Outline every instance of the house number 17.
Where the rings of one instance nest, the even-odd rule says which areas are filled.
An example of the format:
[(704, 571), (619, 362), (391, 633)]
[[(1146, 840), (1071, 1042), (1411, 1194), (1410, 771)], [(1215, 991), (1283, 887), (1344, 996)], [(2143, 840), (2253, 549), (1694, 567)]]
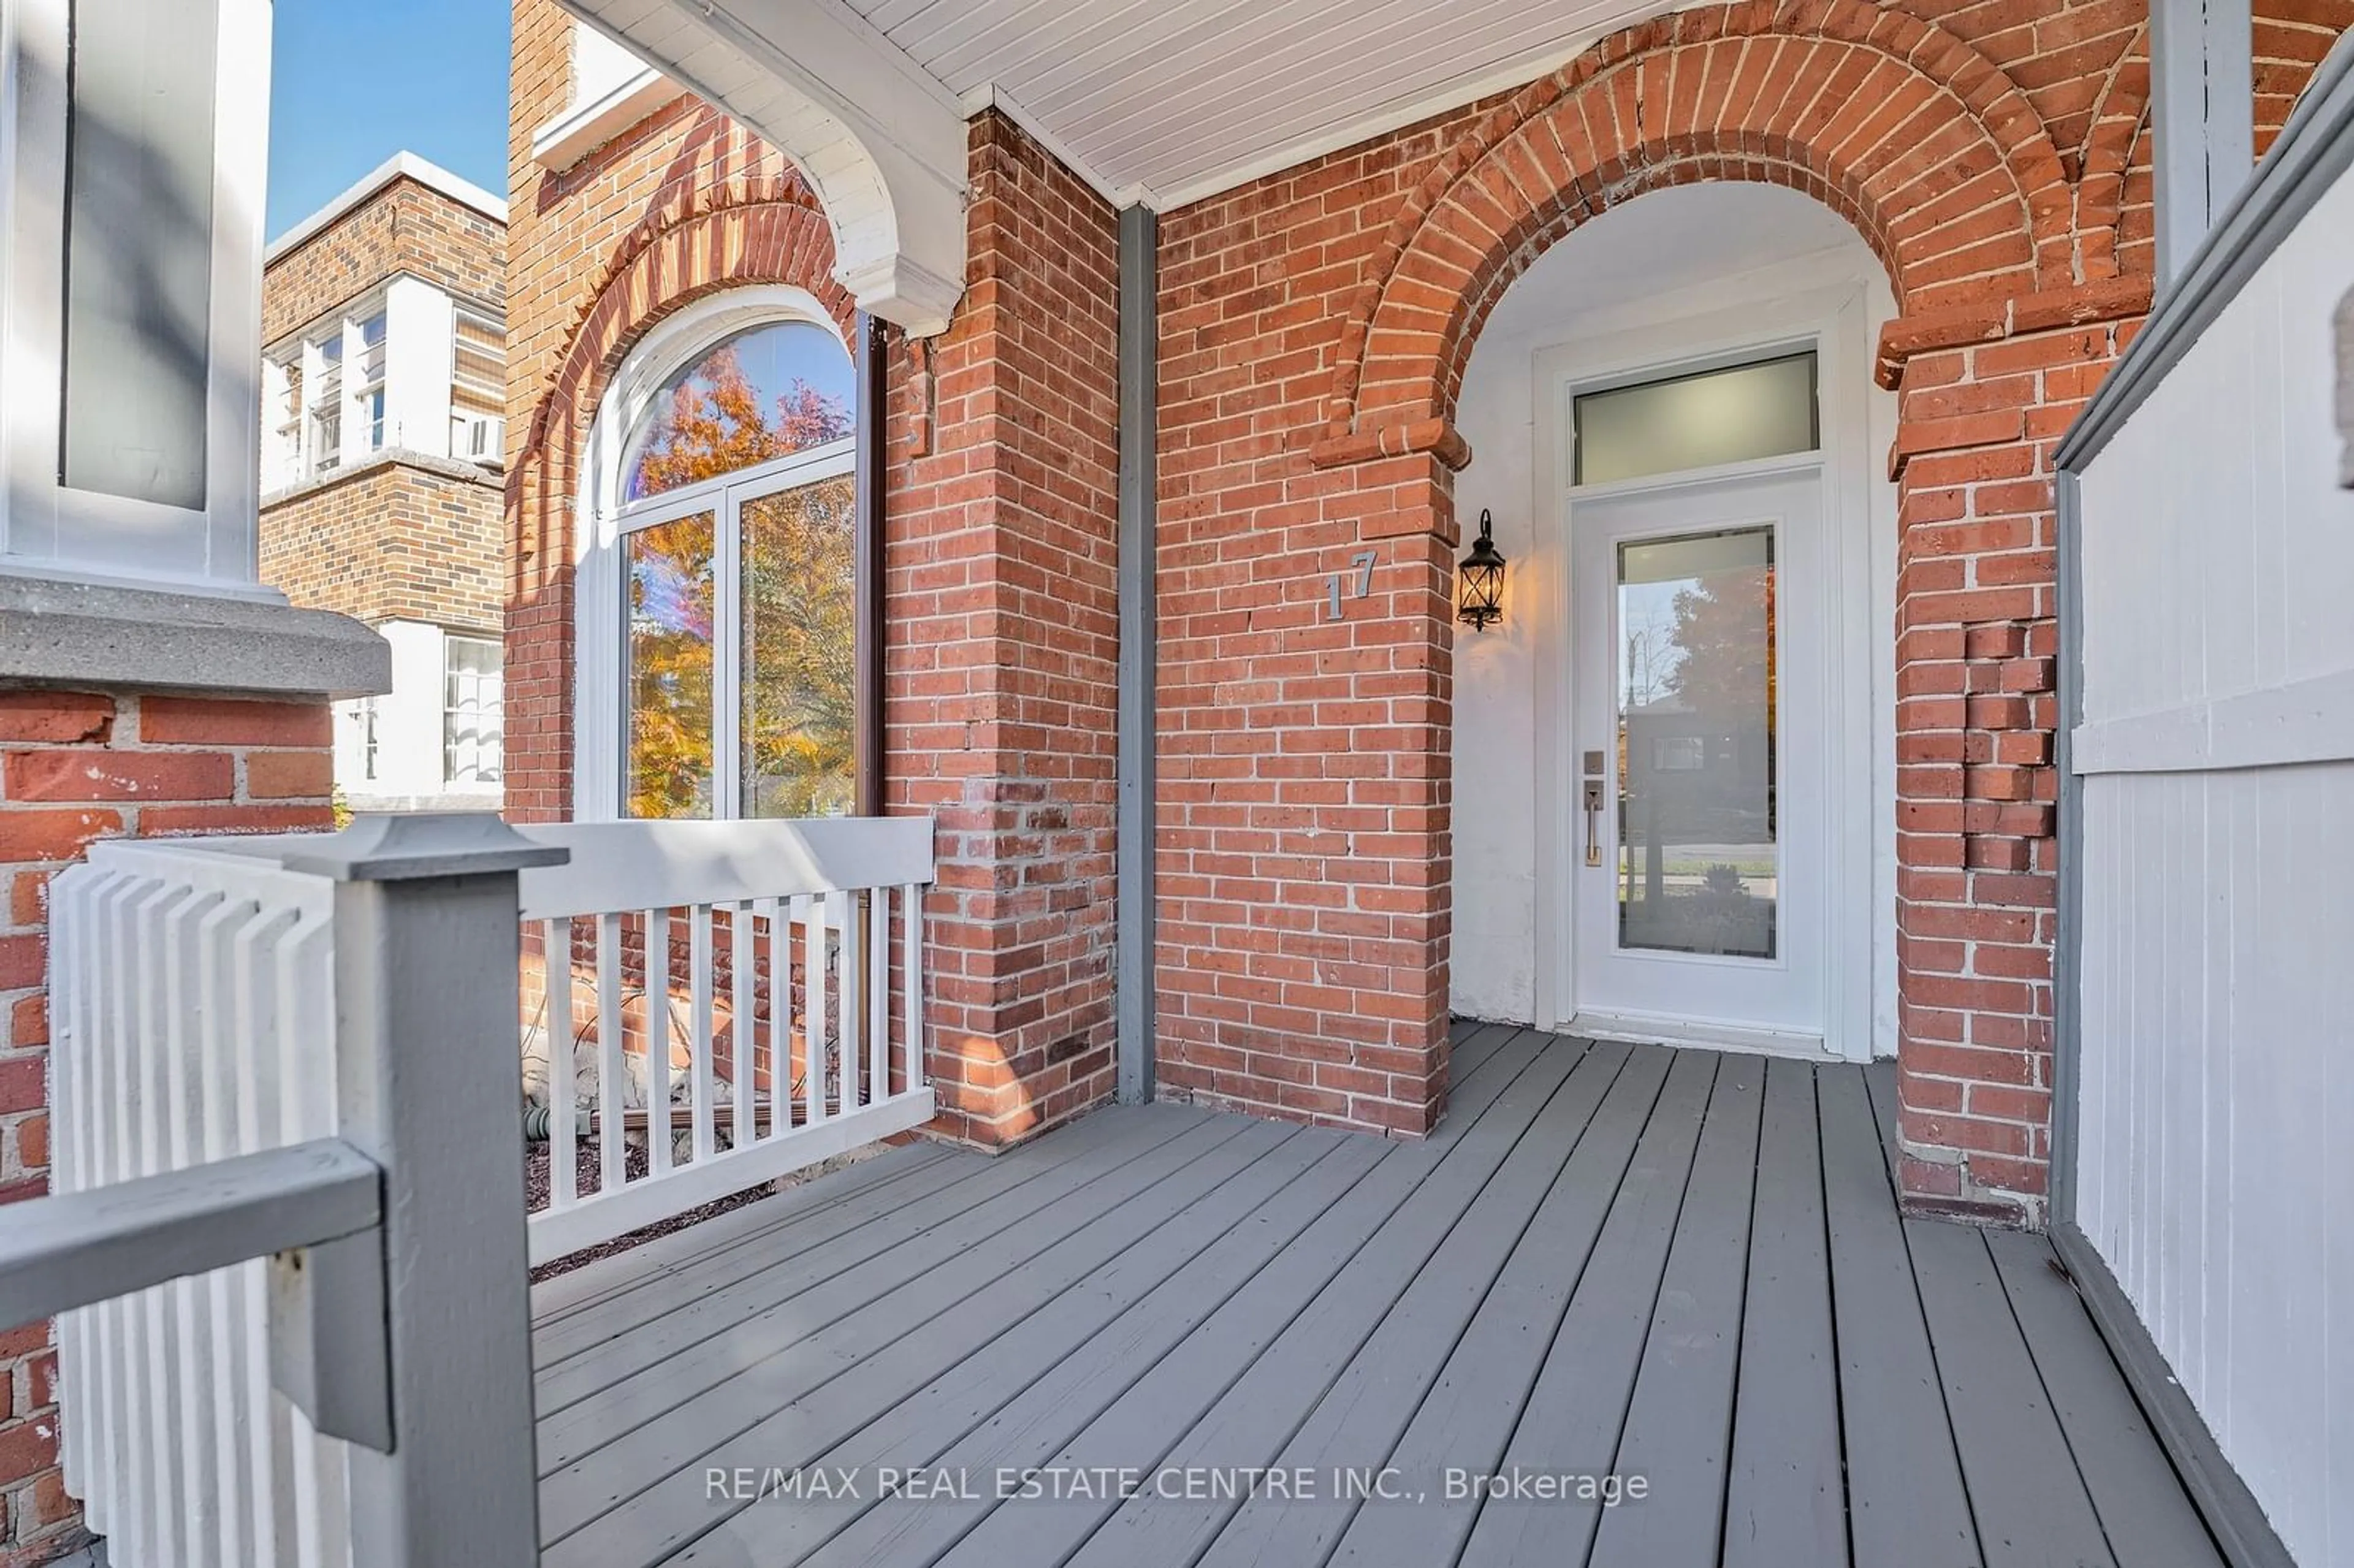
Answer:
[[(1350, 557), (1351, 566), (1355, 568), (1356, 585), (1352, 598), (1363, 599), (1369, 596), (1377, 556), (1375, 551), (1369, 549), (1357, 553)], [(1328, 621), (1339, 621), (1344, 619), (1342, 606), (1344, 572), (1334, 572), (1329, 577), (1329, 604)]]

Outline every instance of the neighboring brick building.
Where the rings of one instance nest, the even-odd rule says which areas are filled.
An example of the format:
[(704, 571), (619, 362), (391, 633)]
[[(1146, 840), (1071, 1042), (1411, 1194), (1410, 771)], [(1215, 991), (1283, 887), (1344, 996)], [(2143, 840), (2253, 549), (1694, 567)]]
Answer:
[(349, 614), (376, 628), (393, 647), (394, 691), (338, 710), (335, 783), (355, 809), (497, 808), (501, 796), (502, 471), (504, 459), (505, 203), (423, 160), (404, 153), (389, 160), (273, 244), (265, 269), (262, 576), (297, 605)]
[[(1781, 448), (1816, 463), (1855, 556), (1819, 609), (1851, 641), (1816, 651), (1841, 743), (1781, 777), (1821, 823), (1822, 877), (1744, 866), (1723, 821), (1700, 862), (1647, 884), (1816, 908), (1825, 950), (1817, 1012), (1597, 1006), (1570, 988), (1511, 1002), (1504, 1017), (1658, 1029), (1652, 1037), (1898, 1056), (1905, 1186), (1914, 1204), (2035, 1224), (2048, 1184), (2054, 880), (2052, 447), (2148, 308), (2155, 264), (2147, 9), (2137, 5), (1805, 4), (1697, 5), (1611, 35), (1533, 80), (1161, 210), (1158, 238), (1157, 1038), (1161, 1092), (1414, 1136), (1445, 1111), (1449, 1010), (1468, 998), (1454, 941), (1467, 906), (1519, 896), (1539, 911), (1500, 938), (1541, 971), (1568, 951), (1567, 868), (1581, 751), (1600, 789), (1608, 747), (1569, 737), (1529, 662), (1565, 659), (1582, 610), (1548, 608), (1551, 578), (1516, 589), (1506, 634), (1469, 659), (1453, 613), (1463, 519), (1493, 506), (1519, 572), (1568, 573), (1528, 449), (1552, 414), (1464, 406), (1482, 332), (1548, 251), (1609, 210), (1672, 187), (1778, 186), (1816, 247), (1685, 278), (1684, 321), (1710, 302), (1840, 289), (1838, 324), (1807, 332), (1812, 433)], [(1117, 212), (1105, 196), (1002, 111), (970, 121), (964, 297), (940, 336), (884, 334), (881, 804), (938, 815), (937, 1075), (953, 1131), (991, 1141), (1022, 1135), (1109, 1091), (1117, 636)], [(646, 405), (634, 387), (799, 291), (801, 316), (855, 335), (832, 260), (845, 233), (786, 158), (650, 72), (601, 78), (573, 58), (606, 58), (550, 0), (517, 0), (514, 90), (514, 291), (511, 807), (533, 818), (620, 810), (630, 655), (608, 648), (644, 504), (613, 456)], [(2259, 0), (2255, 33), (2256, 143), (2267, 144), (2354, 6)], [(1650, 321), (1651, 366), (1560, 374), (1564, 398), (1689, 379), (1685, 366), (1767, 354), (1734, 326), (1695, 351)], [(1476, 862), (1458, 858), (1458, 807), (1530, 824)], [(1519, 323), (1489, 351), (1529, 367), (1564, 344)], [(1645, 764), (1657, 776), (1716, 757), (1697, 735)], [(1816, 579), (1771, 577), (1787, 624)]]

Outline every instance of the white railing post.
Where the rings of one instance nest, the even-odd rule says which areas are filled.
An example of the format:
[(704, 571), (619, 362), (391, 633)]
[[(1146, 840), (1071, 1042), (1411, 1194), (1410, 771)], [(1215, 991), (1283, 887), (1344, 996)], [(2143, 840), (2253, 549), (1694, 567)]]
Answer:
[[(339, 1135), (382, 1167), (391, 1429), (389, 1451), (350, 1448), (350, 1514), (355, 1568), (535, 1563), (538, 1544), (523, 1161), (515, 1108), (520, 1100), (518, 872), (567, 859), (567, 852), (534, 844), (489, 814), (371, 818), (312, 847), (281, 840), (282, 865), (334, 880), (336, 1054)], [(317, 1306), (333, 1282), (312, 1281)]]

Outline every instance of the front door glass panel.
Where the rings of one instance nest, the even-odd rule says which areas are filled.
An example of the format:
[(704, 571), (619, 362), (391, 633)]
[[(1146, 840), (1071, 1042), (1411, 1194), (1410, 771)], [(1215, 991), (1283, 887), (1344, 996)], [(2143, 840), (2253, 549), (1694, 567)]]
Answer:
[(1615, 864), (1619, 948), (1770, 960), (1776, 956), (1780, 868), (1777, 828), (1776, 686), (1774, 529), (1756, 526), (1620, 543), (1616, 552), (1617, 838)]

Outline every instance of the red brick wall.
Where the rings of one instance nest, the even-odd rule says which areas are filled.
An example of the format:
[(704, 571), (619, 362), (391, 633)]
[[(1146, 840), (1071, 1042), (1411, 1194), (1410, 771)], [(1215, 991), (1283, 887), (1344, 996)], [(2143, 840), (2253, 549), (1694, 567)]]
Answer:
[[(5, 925), (0, 927), (0, 1202), (47, 1190), (50, 1130), (46, 1086), (49, 1037), (46, 989), (48, 881), (96, 839), (215, 832), (292, 831), (330, 827), (330, 711), (324, 704), (19, 689), (0, 691), (0, 876), (6, 880)], [(79, 1512), (63, 1492), (56, 1460), (55, 1354), (45, 1325), (0, 1334), (0, 1563), (37, 1563), (81, 1542)]]
[(1006, 120), (991, 113), (973, 124), (969, 288), (949, 331), (915, 359), (896, 354), (888, 499), (886, 789), (892, 807), (933, 810), (940, 822), (940, 874), (933, 909), (936, 1089), (969, 1137), (1005, 1142), (1111, 1092), (1117, 666), (1117, 216), (1106, 203)]
[[(1796, 187), (1845, 215), (1888, 264), (1903, 312), (1882, 343), (1882, 378), (1902, 390), (1899, 637), (1901, 1004), (1907, 1183), (1916, 1202), (2031, 1219), (2047, 1184), (2052, 873), (2052, 447), (2147, 301), (2148, 249), (2126, 233), (2147, 75), (2130, 69), (2144, 13), (2119, 5), (1803, 4), (1700, 7), (1607, 38), (1563, 70), (1527, 88), (1163, 217), (1162, 294), (1161, 995), (1164, 1081), (1178, 1091), (1416, 1132), (1443, 1103), (1448, 926), (1451, 474), (1472, 455), (1450, 424), (1462, 370), (1489, 308), (1532, 258), (1568, 229), (1649, 189), (1704, 179), (1758, 179)], [(1361, 548), (1377, 552), (1374, 596), (1322, 620), (1326, 578)]]
[[(938, 811), (941, 875), (931, 900), (933, 1073), (947, 1132), (991, 1143), (1021, 1137), (1110, 1092), (1115, 584), (1116, 218), (1107, 204), (993, 114), (974, 130), (970, 286), (948, 334), (917, 349), (894, 340), (885, 555), (886, 809)], [(559, 174), (530, 161), (530, 132), (563, 108), (569, 87), (568, 18), (548, 0), (517, 0), (513, 79), (506, 801), (519, 820), (561, 819), (572, 806), (573, 510), (590, 419), (608, 379), (643, 333), (672, 312), (734, 285), (793, 282), (825, 302), (847, 334), (854, 307), (832, 278), (832, 243), (818, 204), (782, 156), (692, 97), (677, 101)]]

